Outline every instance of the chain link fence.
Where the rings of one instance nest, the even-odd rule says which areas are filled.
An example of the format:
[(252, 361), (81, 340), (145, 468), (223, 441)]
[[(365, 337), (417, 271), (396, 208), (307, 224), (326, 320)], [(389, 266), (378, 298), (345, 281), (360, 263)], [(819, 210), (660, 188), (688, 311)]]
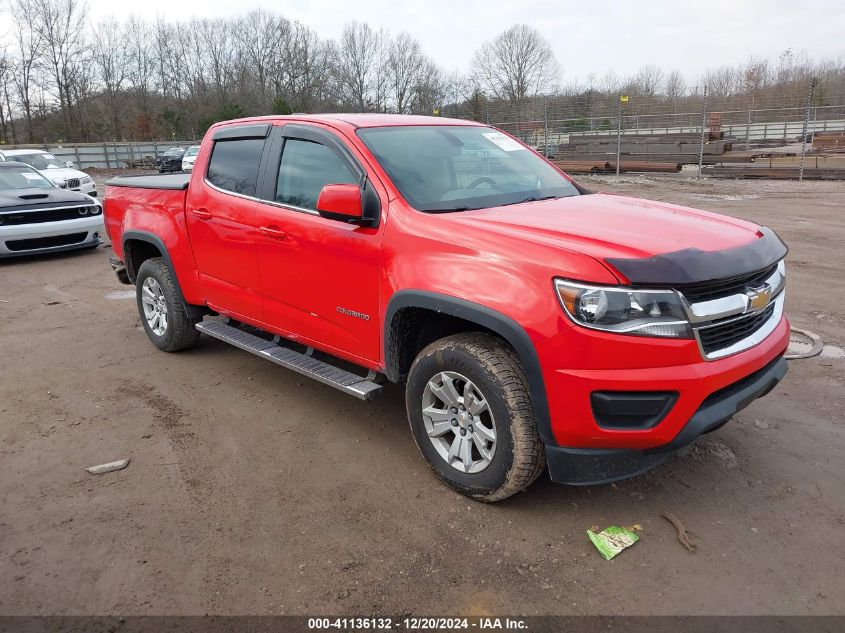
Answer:
[(766, 95), (721, 96), (703, 91), (701, 95), (672, 98), (655, 95), (610, 95), (598, 93), (570, 97), (542, 96), (504, 104), (488, 103), (482, 100), (444, 107), (440, 115), (486, 122), (517, 137), (572, 173), (667, 172), (694, 171), (695, 175), (747, 178), (760, 177), (845, 179), (845, 94), (828, 94), (812, 81), (806, 88), (796, 88)]

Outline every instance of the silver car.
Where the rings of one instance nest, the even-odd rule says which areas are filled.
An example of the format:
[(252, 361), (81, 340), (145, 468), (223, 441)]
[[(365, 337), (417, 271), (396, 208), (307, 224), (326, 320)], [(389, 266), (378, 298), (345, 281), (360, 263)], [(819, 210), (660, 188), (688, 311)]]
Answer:
[(182, 161), (182, 171), (186, 172), (190, 172), (192, 171), (200, 149), (200, 146), (189, 146), (186, 150), (183, 156)]
[(33, 149), (8, 149), (0, 151), (0, 160), (21, 162), (33, 167), (58, 187), (87, 194), (93, 197), (97, 197), (96, 185), (92, 177), (85, 173), (74, 168), (74, 164), (70, 161), (64, 162), (52, 154), (43, 150)]
[(102, 207), (98, 200), (85, 194), (59, 188), (33, 168), (23, 163), (6, 161), (0, 163), (0, 258), (50, 252), (97, 247), (104, 229)]

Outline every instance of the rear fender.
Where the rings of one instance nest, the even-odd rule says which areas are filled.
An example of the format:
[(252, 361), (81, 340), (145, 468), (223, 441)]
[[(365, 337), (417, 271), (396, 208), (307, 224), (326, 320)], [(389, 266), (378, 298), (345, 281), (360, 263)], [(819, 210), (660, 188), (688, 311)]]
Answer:
[(200, 288), (198, 273), (188, 235), (185, 214), (186, 193), (185, 189), (154, 189), (120, 186), (106, 187), (105, 221), (115, 254), (126, 262), (129, 278), (133, 280), (141, 261), (127, 262), (126, 244), (134, 239), (154, 246), (163, 256), (174, 277), (187, 304), (204, 305), (205, 301)]
[(122, 249), (128, 277), (131, 282), (135, 283), (137, 271), (142, 262), (134, 261), (132, 255), (133, 249), (129, 246), (133, 243), (141, 242), (152, 245), (159, 251), (175, 281), (176, 289), (185, 308), (186, 313), (189, 318), (198, 318), (210, 312), (205, 306), (193, 304), (186, 300), (180, 279), (169, 250), (161, 238), (154, 234), (143, 231), (131, 230), (123, 232), (123, 244)]

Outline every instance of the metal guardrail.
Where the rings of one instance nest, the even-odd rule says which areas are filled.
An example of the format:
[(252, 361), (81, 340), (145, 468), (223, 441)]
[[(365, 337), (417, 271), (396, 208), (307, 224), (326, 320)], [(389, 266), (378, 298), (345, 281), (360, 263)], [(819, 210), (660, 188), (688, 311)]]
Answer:
[(97, 168), (131, 168), (148, 157), (154, 160), (171, 147), (188, 147), (198, 143), (187, 141), (179, 141), (170, 143), (97, 143), (5, 145), (0, 145), (0, 151), (7, 149), (38, 149), (50, 152), (61, 160), (73, 162), (78, 169)]

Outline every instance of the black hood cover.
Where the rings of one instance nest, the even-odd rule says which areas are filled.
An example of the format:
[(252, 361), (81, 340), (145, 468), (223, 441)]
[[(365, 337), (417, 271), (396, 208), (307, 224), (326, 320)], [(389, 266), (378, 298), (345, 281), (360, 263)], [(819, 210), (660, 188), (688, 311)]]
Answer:
[(694, 285), (739, 277), (763, 270), (773, 265), (787, 254), (788, 248), (775, 232), (767, 227), (761, 227), (759, 238), (748, 244), (719, 251), (707, 251), (691, 248), (640, 259), (616, 258), (609, 258), (605, 260), (636, 285), (663, 286), (675, 286)]
[(26, 189), (0, 190), (0, 211), (9, 209), (38, 208), (42, 206), (87, 205), (96, 204), (86, 195), (76, 192), (55, 188), (48, 189), (32, 188), (24, 188)]

